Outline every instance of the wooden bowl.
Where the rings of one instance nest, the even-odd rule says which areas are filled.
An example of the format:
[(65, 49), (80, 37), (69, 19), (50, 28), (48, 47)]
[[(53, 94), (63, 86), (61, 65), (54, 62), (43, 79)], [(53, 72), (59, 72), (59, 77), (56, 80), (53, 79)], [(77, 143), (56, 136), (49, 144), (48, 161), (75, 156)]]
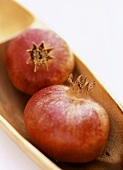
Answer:
[[(102, 155), (95, 160), (91, 162), (82, 164), (73, 163), (64, 163), (56, 162), (50, 159), (40, 151), (32, 144), (24, 125), (23, 115), (23, 111), (26, 104), (29, 98), (29, 96), (17, 90), (12, 84), (8, 76), (5, 64), (5, 54), (7, 46), (9, 42), (5, 42), (0, 45), (0, 115), (0, 123), (1, 127), (5, 130), (24, 152), (30, 156), (42, 169), (47, 170), (57, 170), (61, 169), (66, 170), (81, 170), (79, 169), (88, 170), (123, 170), (123, 111), (120, 105), (103, 86), (78, 56), (74, 52), (75, 58), (75, 64), (74, 75), (77, 76), (81, 74), (88, 77), (88, 79), (91, 83), (94, 79), (96, 81), (96, 85), (94, 89), (90, 93), (93, 98), (102, 105), (107, 111), (109, 115), (110, 121), (110, 131), (108, 140), (104, 151)], [(47, 26), (40, 22), (34, 22), (32, 26), (35, 27), (45, 27)], [(14, 36), (12, 35), (5, 38), (7, 40)], [(25, 25), (24, 28), (25, 30)]]

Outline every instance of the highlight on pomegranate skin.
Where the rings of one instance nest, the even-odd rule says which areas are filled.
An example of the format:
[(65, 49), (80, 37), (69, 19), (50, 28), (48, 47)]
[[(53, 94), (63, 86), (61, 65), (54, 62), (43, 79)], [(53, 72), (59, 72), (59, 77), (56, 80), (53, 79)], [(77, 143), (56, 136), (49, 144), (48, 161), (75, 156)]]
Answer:
[(24, 113), (24, 120), (27, 131), (34, 145), (38, 148), (45, 154), (51, 158), (58, 161), (63, 162), (75, 162), (82, 163), (91, 161), (95, 159), (102, 154), (106, 144), (108, 138), (109, 130), (109, 119), (108, 114), (104, 108), (100, 104), (96, 102), (89, 96), (89, 91), (94, 88), (95, 82), (89, 84), (86, 77), (85, 79), (81, 74), (76, 81), (73, 81), (73, 75), (71, 74), (68, 79), (69, 84), (70, 82), (70, 87), (63, 85), (55, 85), (47, 87), (39, 91), (32, 96), (28, 102), (25, 108)]
[(6, 53), (6, 64), (8, 73), (11, 80), (14, 86), (19, 90), (30, 95), (32, 95), (37, 91), (45, 87), (52, 85), (59, 84), (63, 84), (66, 80), (69, 75), (72, 71), (74, 67), (75, 62), (74, 60), (74, 56), (71, 50), (65, 40), (62, 39), (58, 34), (53, 31), (49, 29), (42, 29), (36, 28), (34, 29), (29, 29), (25, 31), (10, 41)]

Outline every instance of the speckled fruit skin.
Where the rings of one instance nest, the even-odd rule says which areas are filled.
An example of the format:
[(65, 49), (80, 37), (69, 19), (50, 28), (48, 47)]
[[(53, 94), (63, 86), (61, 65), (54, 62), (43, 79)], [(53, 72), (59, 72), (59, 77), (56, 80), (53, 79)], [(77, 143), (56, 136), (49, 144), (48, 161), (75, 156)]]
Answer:
[(58, 161), (63, 162), (76, 162), (80, 163), (87, 162), (91, 161), (100, 156), (104, 149), (108, 137), (109, 129), (109, 120), (108, 115), (104, 108), (89, 97), (85, 98), (80, 98), (73, 96), (73, 97), (67, 93), (69, 88), (69, 87), (62, 85), (55, 85), (43, 89), (38, 92), (31, 97), (26, 106), (24, 112), (24, 120), (26, 128), (31, 138), (34, 145), (35, 145), (48, 156)]
[[(38, 90), (51, 85), (57, 84), (61, 84), (66, 80), (68, 76), (72, 71), (74, 67), (74, 57), (67, 43), (59, 36), (54, 32), (52, 30), (46, 29), (40, 29), (36, 28), (38, 29), (29, 29), (22, 33), (18, 36), (11, 40), (8, 46), (6, 53), (6, 64), (9, 76), (13, 83), (16, 88), (21, 91), (30, 95), (34, 94)], [(34, 70), (34, 65), (33, 63), (29, 64), (25, 64), (29, 56), (28, 55), (27, 50), (32, 48), (32, 42), (33, 42), (38, 45), (43, 41), (45, 44), (46, 48), (55, 48), (51, 51), (51, 55), (55, 57), (53, 60), (48, 61), (48, 71), (45, 67), (41, 66), (40, 66), (39, 70), (35, 73)]]

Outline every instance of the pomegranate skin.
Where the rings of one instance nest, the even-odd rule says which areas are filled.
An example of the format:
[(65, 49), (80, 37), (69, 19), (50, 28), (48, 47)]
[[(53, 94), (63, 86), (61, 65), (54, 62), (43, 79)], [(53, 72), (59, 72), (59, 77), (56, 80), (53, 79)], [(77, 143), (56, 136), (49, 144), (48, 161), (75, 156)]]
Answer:
[[(46, 29), (40, 29), (36, 28), (38, 29), (29, 29), (24, 32), (10, 41), (6, 53), (6, 64), (9, 76), (14, 86), (19, 90), (30, 95), (34, 94), (37, 91), (45, 87), (56, 84), (63, 84), (67, 78), (68, 76), (72, 71), (74, 67), (74, 57), (67, 43), (59, 36), (54, 32), (52, 30)], [(29, 58), (29, 53), (28, 55), (27, 50), (31, 49), (33, 47), (32, 43), (34, 42), (37, 46), (38, 45), (42, 42), (44, 42), (44, 44), (47, 49), (49, 48), (53, 48), (53, 50), (49, 54), (55, 58), (47, 62), (48, 69), (44, 66), (40, 66), (40, 67), (35, 73), (34, 70), (34, 63), (30, 63), (28, 64), (26, 63)]]
[(82, 163), (91, 161), (95, 159), (100, 156), (104, 149), (108, 137), (109, 129), (109, 120), (108, 115), (104, 108), (89, 97), (85, 98), (80, 98), (73, 96), (68, 93), (69, 87), (62, 85), (55, 85), (43, 89), (39, 91), (31, 97), (26, 106), (24, 112), (24, 120), (26, 128), (33, 143), (36, 147), (40, 149), (43, 153), (57, 161), (64, 162), (71, 162)]

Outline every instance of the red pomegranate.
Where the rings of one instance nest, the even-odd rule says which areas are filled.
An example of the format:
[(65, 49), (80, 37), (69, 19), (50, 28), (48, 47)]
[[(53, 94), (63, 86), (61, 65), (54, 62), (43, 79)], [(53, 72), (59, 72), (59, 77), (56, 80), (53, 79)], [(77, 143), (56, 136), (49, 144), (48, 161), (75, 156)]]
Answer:
[(61, 37), (51, 30), (49, 29), (40, 29), (36, 28), (38, 29), (29, 29), (22, 33), (18, 36), (11, 40), (8, 46), (6, 53), (6, 64), (9, 76), (12, 81), (12, 82), (17, 89), (23, 92), (31, 95), (33, 94), (40, 89), (51, 85), (60, 84), (64, 83), (68, 76), (72, 71), (74, 67), (74, 57), (67, 43)]
[(80, 163), (87, 162), (91, 161), (100, 156), (105, 147), (107, 141), (109, 130), (109, 119), (108, 115), (106, 111), (100, 104), (96, 102), (90, 97), (88, 92), (93, 88), (94, 84), (93, 82), (90, 86), (85, 78), (83, 79), (80, 75), (77, 80), (73, 82), (72, 74), (69, 78), (69, 81), (72, 87), (73, 88), (62, 85), (56, 85), (50, 86), (39, 91), (31, 97), (26, 106), (24, 112), (24, 120), (26, 128), (33, 143), (35, 145), (48, 156), (55, 160), (63, 162), (76, 162)]

